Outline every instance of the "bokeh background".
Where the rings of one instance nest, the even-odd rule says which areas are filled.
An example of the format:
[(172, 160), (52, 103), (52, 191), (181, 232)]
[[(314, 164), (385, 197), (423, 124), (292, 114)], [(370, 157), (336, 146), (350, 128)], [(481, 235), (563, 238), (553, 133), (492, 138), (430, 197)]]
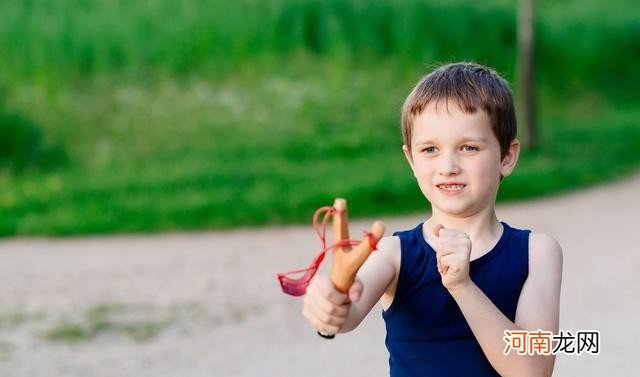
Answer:
[[(516, 94), (521, 90), (518, 38), (519, 0), (261, 0), (0, 0), (0, 377), (79, 376), (304, 376), (384, 375), (388, 373), (384, 327), (377, 307), (357, 330), (328, 343), (318, 337), (300, 315), (300, 300), (282, 294), (274, 274), (308, 264), (319, 243), (309, 224), (314, 210), (340, 196), (349, 199), (352, 235), (369, 226), (372, 218), (384, 219), (389, 231), (410, 228), (423, 219), (428, 208), (401, 153), (400, 106), (416, 82), (439, 63), (471, 60), (493, 67), (507, 78)], [(637, 0), (539, 0), (535, 2), (535, 90), (538, 143), (524, 150), (514, 175), (502, 182), (497, 213), (510, 224), (554, 235), (565, 248), (560, 329), (602, 331), (602, 354), (558, 357), (556, 376), (635, 376), (639, 328), (637, 223), (640, 156), (640, 19)]]
[[(266, 224), (307, 223), (314, 209), (339, 196), (348, 197), (356, 216), (414, 213), (427, 207), (402, 157), (399, 124), (400, 105), (417, 80), (439, 63), (464, 60), (487, 64), (502, 73), (517, 91), (517, 1), (509, 0), (469, 1), (365, 0), (192, 0), (188, 1), (52, 0), (0, 1), (0, 235), (59, 235), (134, 232), (155, 232), (179, 229), (218, 229)], [(499, 200), (528, 198), (578, 188), (628, 173), (640, 165), (640, 69), (640, 21), (635, 0), (545, 0), (536, 2), (535, 83), (540, 141), (538, 147), (525, 150), (515, 175), (504, 182)]]

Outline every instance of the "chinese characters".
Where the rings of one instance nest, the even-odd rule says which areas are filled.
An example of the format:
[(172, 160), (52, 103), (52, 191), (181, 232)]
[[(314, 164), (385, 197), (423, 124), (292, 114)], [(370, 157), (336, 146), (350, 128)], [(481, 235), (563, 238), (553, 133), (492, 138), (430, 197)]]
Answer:
[(505, 330), (503, 340), (507, 343), (503, 353), (506, 355), (513, 351), (521, 355), (532, 355), (537, 354), (544, 355), (569, 354), (573, 355), (590, 354), (597, 355), (600, 351), (600, 335), (599, 331), (591, 330), (585, 330), (577, 331), (575, 335), (570, 331), (564, 330), (560, 330), (558, 334), (554, 334), (549, 331)]

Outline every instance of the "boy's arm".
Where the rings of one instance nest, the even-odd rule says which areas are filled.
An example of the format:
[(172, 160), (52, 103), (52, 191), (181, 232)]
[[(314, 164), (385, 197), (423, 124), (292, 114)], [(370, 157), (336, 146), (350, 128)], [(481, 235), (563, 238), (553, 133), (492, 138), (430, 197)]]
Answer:
[(323, 275), (316, 275), (308, 286), (303, 302), (302, 314), (315, 329), (325, 334), (333, 334), (351, 331), (357, 327), (384, 293), (389, 291), (399, 268), (400, 248), (399, 237), (384, 237), (378, 243), (377, 250), (370, 255), (358, 272), (356, 281), (350, 289), (348, 295), (340, 293), (333, 285), (328, 277)]
[(517, 308), (515, 323), (511, 322), (469, 278), (449, 289), (464, 315), (490, 363), (502, 376), (549, 376), (553, 373), (555, 355), (520, 355), (513, 350), (507, 355), (503, 354), (506, 344), (503, 338), (505, 330), (542, 330), (557, 333), (559, 324), (559, 308), (562, 267), (562, 251), (560, 245), (551, 237), (540, 234), (531, 234), (529, 242), (529, 274), (521, 292)]

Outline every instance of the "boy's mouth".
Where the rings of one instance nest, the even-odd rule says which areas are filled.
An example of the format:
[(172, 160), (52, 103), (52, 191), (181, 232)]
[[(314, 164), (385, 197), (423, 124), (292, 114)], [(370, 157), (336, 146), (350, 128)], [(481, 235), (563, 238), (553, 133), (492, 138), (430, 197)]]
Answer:
[(439, 184), (435, 186), (444, 191), (451, 192), (459, 191), (463, 189), (466, 185), (457, 183), (446, 183), (442, 184)]

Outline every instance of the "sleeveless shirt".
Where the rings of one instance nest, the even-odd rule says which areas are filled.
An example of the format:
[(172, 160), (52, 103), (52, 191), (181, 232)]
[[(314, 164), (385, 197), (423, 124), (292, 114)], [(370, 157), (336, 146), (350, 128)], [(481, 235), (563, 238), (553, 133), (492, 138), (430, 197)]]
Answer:
[[(414, 229), (395, 233), (401, 240), (401, 260), (396, 292), (391, 306), (383, 312), (387, 333), (385, 342), (389, 353), (390, 374), (394, 377), (405, 376), (499, 376), (486, 358), (456, 302), (443, 285), (436, 266), (436, 252), (423, 238), (423, 227), (420, 223)], [(519, 295), (528, 275), (528, 250), (529, 230), (520, 230), (503, 223), (503, 233), (493, 249), (481, 257), (470, 262), (470, 278), (485, 294), (505, 316), (514, 321)]]

